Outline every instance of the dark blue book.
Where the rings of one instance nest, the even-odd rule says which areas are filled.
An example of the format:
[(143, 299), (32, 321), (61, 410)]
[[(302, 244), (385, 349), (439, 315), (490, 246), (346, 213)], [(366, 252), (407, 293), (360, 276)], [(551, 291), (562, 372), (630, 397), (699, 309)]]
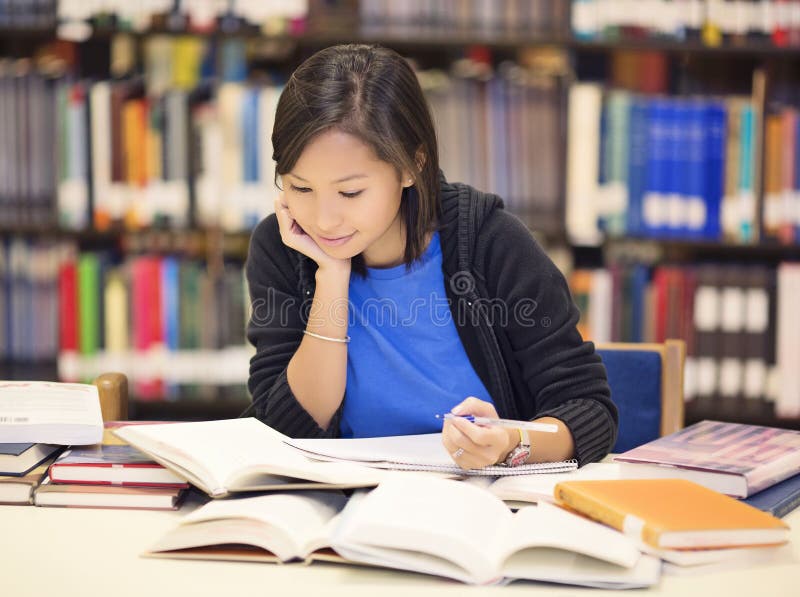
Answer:
[(674, 117), (673, 104), (666, 98), (654, 98), (649, 101), (647, 116), (647, 132), (646, 179), (641, 201), (642, 217), (642, 231), (644, 236), (650, 238), (663, 238), (668, 228), (668, 218), (669, 196), (672, 171), (672, 160), (671, 162), (673, 140), (672, 121)]
[(49, 457), (56, 452), (61, 450), (63, 446), (38, 443), (0, 443), (0, 476), (23, 476)]
[(708, 218), (713, 216), (708, 213), (706, 183), (708, 163), (707, 149), (709, 133), (707, 121), (709, 109), (707, 103), (701, 100), (693, 100), (688, 102), (686, 106), (687, 136), (685, 140), (686, 150), (686, 159), (683, 179), (685, 195), (687, 199), (686, 212), (686, 225), (683, 238), (692, 239), (703, 239), (708, 223)]
[(767, 488), (743, 500), (750, 505), (775, 516), (781, 518), (799, 506), (800, 506), (800, 473)]
[(647, 183), (647, 164), (649, 149), (648, 145), (649, 133), (648, 127), (649, 119), (648, 115), (649, 105), (646, 99), (633, 96), (630, 107), (629, 125), (628, 180), (629, 201), (627, 210), (626, 229), (627, 235), (636, 237), (643, 235), (643, 197)]
[(706, 190), (706, 202), (707, 216), (703, 236), (709, 240), (719, 240), (721, 236), (721, 203), (724, 190), (726, 130), (727, 111), (723, 103), (713, 101), (708, 104), (706, 112), (707, 142), (706, 171), (707, 177), (705, 186)]

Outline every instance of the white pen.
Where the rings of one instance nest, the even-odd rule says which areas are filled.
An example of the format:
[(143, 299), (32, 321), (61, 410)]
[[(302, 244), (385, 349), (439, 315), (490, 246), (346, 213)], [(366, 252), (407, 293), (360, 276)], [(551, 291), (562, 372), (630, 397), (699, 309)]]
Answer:
[(452, 419), (459, 418), (464, 419), (479, 425), (515, 428), (536, 431), (555, 433), (558, 429), (556, 424), (527, 421), (493, 418), (470, 415), (456, 415), (452, 413), (436, 414), (435, 417), (441, 419)]

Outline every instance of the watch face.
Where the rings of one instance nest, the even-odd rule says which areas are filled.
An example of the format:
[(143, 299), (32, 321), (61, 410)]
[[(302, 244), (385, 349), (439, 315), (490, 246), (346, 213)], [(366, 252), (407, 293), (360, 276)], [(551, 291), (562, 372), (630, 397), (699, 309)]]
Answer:
[(530, 448), (526, 446), (518, 445), (509, 455), (506, 462), (508, 466), (518, 466), (525, 463), (530, 454)]

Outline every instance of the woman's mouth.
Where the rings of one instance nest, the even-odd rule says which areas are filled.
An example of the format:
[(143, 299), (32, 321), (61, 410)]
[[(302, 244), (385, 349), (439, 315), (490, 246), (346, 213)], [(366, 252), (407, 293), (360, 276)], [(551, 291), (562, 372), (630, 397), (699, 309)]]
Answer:
[(320, 242), (327, 246), (333, 247), (342, 245), (348, 242), (355, 234), (355, 232), (349, 235), (345, 236), (337, 237), (331, 237), (319, 236), (318, 238)]

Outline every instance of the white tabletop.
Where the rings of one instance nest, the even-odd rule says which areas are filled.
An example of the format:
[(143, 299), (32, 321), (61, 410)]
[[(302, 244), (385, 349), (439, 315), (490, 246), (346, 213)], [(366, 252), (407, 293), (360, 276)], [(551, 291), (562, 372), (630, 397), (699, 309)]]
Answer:
[[(0, 506), (0, 595), (5, 597), (46, 596), (156, 597), (174, 595), (229, 597), (233, 596), (334, 595), (382, 597), (458, 594), (515, 594), (566, 595), (587, 594), (591, 589), (518, 582), (505, 587), (470, 587), (445, 579), (406, 572), (313, 562), (311, 566), (252, 563), (188, 561), (147, 558), (139, 556), (188, 510), (171, 512)], [(800, 595), (800, 509), (786, 517), (792, 528), (795, 563), (774, 564), (692, 576), (664, 576), (659, 585), (648, 590), (647, 595), (780, 597)], [(601, 591), (594, 595), (639, 595), (639, 591)]]

